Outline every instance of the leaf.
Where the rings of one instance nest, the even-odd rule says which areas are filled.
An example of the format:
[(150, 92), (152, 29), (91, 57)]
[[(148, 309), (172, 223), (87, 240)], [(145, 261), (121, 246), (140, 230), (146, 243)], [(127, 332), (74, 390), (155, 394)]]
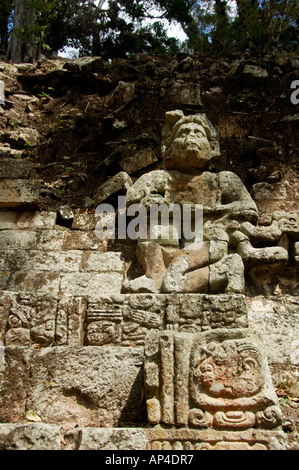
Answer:
[(26, 413), (26, 417), (28, 421), (36, 422), (40, 422), (42, 421), (40, 417), (32, 410), (28, 410)]

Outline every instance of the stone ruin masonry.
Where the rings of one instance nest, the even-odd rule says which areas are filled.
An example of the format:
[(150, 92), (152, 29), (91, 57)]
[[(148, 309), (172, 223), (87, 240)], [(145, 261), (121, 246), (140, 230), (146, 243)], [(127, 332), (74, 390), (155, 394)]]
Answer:
[[(273, 378), (285, 369), (298, 378), (299, 348), (298, 305), (299, 221), (298, 212), (284, 212), (283, 200), (286, 196), (280, 183), (256, 186), (251, 196), (235, 174), (221, 171), (217, 177), (204, 170), (203, 159), (217, 158), (219, 151), (215, 130), (204, 115), (196, 115), (195, 124), (201, 127), (198, 150), (188, 154), (187, 145), (177, 153), (170, 148), (180, 136), (176, 123), (194, 131), (194, 121), (179, 110), (166, 114), (166, 123), (162, 132), (162, 152), (166, 169), (146, 173), (134, 182), (126, 172), (120, 173), (100, 187), (96, 196), (98, 204), (125, 189), (129, 201), (140, 202), (148, 207), (157, 202), (190, 201), (190, 194), (196, 194), (190, 203), (210, 204), (204, 215), (204, 239), (193, 251), (172, 239), (162, 243), (143, 240), (134, 245), (141, 272), (132, 274), (132, 249), (127, 256), (120, 243), (111, 248), (111, 242), (97, 239), (95, 229), (97, 220), (93, 214), (73, 214), (70, 227), (60, 225), (56, 211), (39, 211), (40, 182), (33, 179), (29, 162), (2, 155), (0, 174), (0, 340), (4, 346), (0, 350), (0, 449), (187, 450), (273, 450), (288, 449), (287, 433), (283, 430), (283, 415), (273, 384)], [(259, 294), (247, 295), (246, 284), (248, 280), (260, 288)], [(269, 220), (267, 225), (256, 224), (262, 208)], [(190, 165), (198, 172), (187, 173)]]

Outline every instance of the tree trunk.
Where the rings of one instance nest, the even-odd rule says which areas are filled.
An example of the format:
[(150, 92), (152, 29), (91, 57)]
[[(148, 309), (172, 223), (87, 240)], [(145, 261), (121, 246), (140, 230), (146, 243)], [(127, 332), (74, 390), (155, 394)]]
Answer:
[(251, 36), (250, 27), (250, 21), (255, 21), (250, 19), (250, 16), (253, 10), (258, 8), (258, 4), (257, 0), (236, 0), (239, 20), (240, 26), (243, 30), (245, 34), (244, 33), (245, 43), (245, 50), (249, 47), (250, 51), (255, 49), (255, 38)]
[(9, 53), (9, 57), (13, 63), (25, 63), (34, 62), (36, 59), (36, 46), (33, 28), (35, 21), (35, 11), (31, 4), (30, 0), (16, 0), (14, 15), (14, 19), (13, 32), (10, 44)]

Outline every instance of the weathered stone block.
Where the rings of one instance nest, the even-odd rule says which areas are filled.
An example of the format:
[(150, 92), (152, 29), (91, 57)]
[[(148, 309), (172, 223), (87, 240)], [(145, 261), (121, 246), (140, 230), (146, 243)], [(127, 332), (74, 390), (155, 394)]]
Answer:
[(32, 128), (22, 128), (22, 129), (14, 131), (8, 132), (6, 137), (9, 142), (13, 145), (19, 146), (22, 147), (26, 146), (30, 146), (32, 147), (37, 145), (40, 141), (41, 136), (37, 130)]
[(17, 211), (9, 210), (0, 210), (0, 230), (46, 230), (54, 229), (56, 222), (56, 213), (43, 211), (43, 212), (28, 211), (21, 213)]
[(25, 347), (20, 347), (14, 346), (12, 347), (5, 347), (4, 352), (4, 363), (0, 369), (0, 422), (5, 423), (16, 422), (25, 418), (25, 409), (29, 384), (30, 364), (32, 350)]
[(91, 252), (87, 251), (83, 253), (83, 257), (81, 269), (84, 271), (88, 271), (93, 272), (91, 271), (102, 272), (111, 272), (109, 271), (115, 272), (124, 273), (125, 267), (125, 263), (123, 259), (122, 253), (112, 252), (103, 253)]
[(219, 295), (215, 296), (211, 295), (191, 294), (180, 294), (178, 295), (169, 295), (168, 298), (166, 311), (167, 317), (167, 325), (171, 325), (171, 329), (188, 332), (203, 331), (210, 328), (235, 328), (248, 326), (247, 313), (244, 295)]
[(148, 331), (161, 331), (164, 327), (176, 331), (193, 333), (221, 327), (230, 328), (248, 327), (246, 306), (244, 296), (236, 295), (226, 296), (228, 295), (214, 296), (195, 294), (190, 295), (182, 294), (176, 295), (133, 294), (129, 295), (104, 296), (95, 300), (89, 299), (86, 320), (86, 345), (120, 344), (126, 346), (143, 344)]
[(75, 212), (71, 229), (75, 230), (90, 231), (95, 230), (96, 224), (96, 220), (94, 216), (95, 215), (87, 214), (76, 214)]
[(173, 85), (166, 96), (173, 102), (181, 105), (185, 105), (193, 107), (198, 107), (202, 106), (201, 91), (199, 83), (187, 83), (182, 80), (177, 80)]
[(104, 273), (74, 273), (61, 275), (60, 292), (65, 295), (76, 295), (80, 296), (84, 295), (95, 296), (99, 296), (107, 294), (117, 294), (121, 292), (121, 290), (123, 275), (117, 272), (108, 272)]
[(4, 230), (0, 232), (0, 247), (1, 251), (4, 250), (27, 250), (34, 249), (37, 243), (37, 235), (35, 231), (24, 231), (8, 230)]
[(85, 322), (87, 307), (87, 298), (64, 296), (59, 301), (56, 295), (51, 296), (29, 292), (26, 293), (0, 292), (0, 339), (5, 345), (41, 347), (56, 345), (83, 346), (84, 342), (85, 328)]
[(5, 159), (1, 161), (0, 172), (0, 179), (20, 179), (24, 180), (29, 178), (31, 166), (28, 162), (24, 160), (14, 159)]
[(246, 65), (245, 65), (243, 73), (245, 74), (243, 75), (248, 75), (254, 77), (254, 78), (263, 79), (267, 77), (268, 75), (268, 74), (267, 70), (263, 69), (262, 68), (255, 65), (252, 65), (248, 64)]
[(7, 300), (5, 304), (6, 308), (6, 329), (5, 342), (6, 346), (33, 346), (37, 345), (45, 347), (51, 345), (55, 342), (55, 328), (57, 304), (57, 300), (53, 297), (46, 295), (31, 293), (14, 293), (3, 293)]
[(274, 200), (281, 200), (285, 199), (287, 194), (286, 192), (286, 188), (284, 183), (273, 183), (273, 184), (262, 182), (264, 183), (258, 183), (252, 186), (252, 196), (255, 201)]
[(18, 207), (35, 206), (37, 203), (39, 196), (39, 182), (34, 180), (20, 180), (6, 179), (0, 181), (0, 208)]
[(117, 344), (125, 346), (133, 346), (143, 344), (146, 334), (152, 329), (157, 330), (162, 329), (165, 310), (166, 298), (162, 296), (147, 295), (147, 294), (126, 296), (124, 295), (113, 296), (106, 296), (96, 300), (89, 300), (86, 321), (86, 344), (95, 345)]
[(35, 411), (44, 422), (70, 424), (82, 426), (91, 426), (108, 427), (115, 426), (119, 422), (133, 423), (144, 417), (143, 414), (144, 404), (140, 402), (142, 383), (141, 367), (143, 362), (143, 349), (138, 348), (96, 347), (80, 348), (54, 347), (35, 353), (30, 364), (31, 368), (31, 377), (26, 404), (27, 408)]
[(102, 58), (100, 57), (82, 57), (80, 58), (70, 62), (65, 63), (64, 68), (74, 73), (86, 74), (91, 73), (97, 73), (102, 71), (103, 69), (104, 63)]
[(39, 233), (36, 243), (34, 247), (39, 250), (52, 251), (62, 251), (66, 236), (67, 230), (57, 230), (53, 229), (51, 230), (44, 230)]
[(133, 183), (131, 179), (128, 174), (124, 172), (121, 172), (114, 176), (101, 186), (98, 190), (95, 196), (95, 201), (97, 205), (104, 201), (109, 197), (114, 194), (120, 191), (125, 191), (131, 187)]
[(267, 352), (269, 364), (272, 366), (288, 367), (292, 366), (294, 370), (293, 373), (298, 376), (299, 372), (296, 373), (299, 363), (299, 303), (297, 298), (290, 296), (267, 298), (260, 296), (252, 299), (247, 298), (248, 314), (250, 326), (259, 330), (263, 336)]
[(29, 272), (27, 271), (19, 271), (12, 274), (8, 284), (7, 289), (13, 292), (19, 292), (19, 291), (48, 294), (54, 295), (59, 293), (60, 277), (60, 272), (53, 272), (33, 271)]
[(91, 231), (87, 232), (78, 230), (69, 230), (65, 232), (65, 237), (62, 246), (62, 250), (98, 250), (102, 252), (106, 250), (106, 245), (105, 241), (103, 241), (97, 238), (95, 231)]
[(113, 106), (117, 107), (118, 111), (120, 111), (134, 99), (135, 95), (135, 87), (134, 83), (125, 82), (123, 81), (119, 81), (118, 85), (106, 99), (105, 105), (109, 107)]
[(10, 250), (2, 250), (0, 257), (0, 269), (10, 271), (15, 273), (20, 270), (22, 271), (51, 272), (79, 272), (81, 266), (82, 256), (82, 251), (66, 251), (68, 252), (50, 251), (24, 250)]
[(56, 450), (56, 451), (61, 449), (61, 441), (60, 430), (58, 426), (41, 423), (35, 423), (33, 424), (0, 424), (0, 450), (19, 450), (23, 451), (28, 450), (44, 450), (51, 451)]
[(24, 230), (49, 230), (54, 229), (56, 222), (57, 216), (55, 212), (41, 211), (43, 212), (26, 212), (22, 214), (19, 218), (17, 222), (17, 229)]
[(18, 213), (15, 211), (11, 211), (1, 210), (0, 213), (0, 230), (11, 230), (16, 229), (16, 225), (18, 217)]
[(80, 346), (84, 345), (85, 326), (85, 322), (87, 310), (87, 299), (83, 297), (75, 297), (73, 298), (65, 296), (59, 301), (57, 307), (56, 324), (55, 337), (57, 345)]
[(125, 158), (121, 160), (120, 165), (125, 172), (129, 174), (135, 173), (135, 172), (153, 164), (157, 162), (158, 160), (151, 148), (147, 148), (149, 149), (144, 149), (133, 155)]
[(74, 429), (67, 432), (64, 436), (64, 440), (66, 443), (64, 450), (101, 450), (105, 451), (116, 450), (125, 450), (129, 451), (148, 450), (148, 430), (140, 428), (121, 428), (115, 429), (91, 428), (85, 427), (87, 428)]

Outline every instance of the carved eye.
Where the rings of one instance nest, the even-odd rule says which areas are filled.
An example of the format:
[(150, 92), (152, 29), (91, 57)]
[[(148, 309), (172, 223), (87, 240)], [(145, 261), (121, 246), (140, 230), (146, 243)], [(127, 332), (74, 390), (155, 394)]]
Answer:
[(16, 328), (22, 326), (22, 322), (20, 318), (14, 315), (11, 315), (8, 319), (8, 323), (11, 328)]
[(206, 365), (202, 365), (200, 368), (200, 370), (202, 373), (213, 372), (213, 366), (210, 364), (204, 364)]
[(257, 361), (255, 359), (251, 358), (248, 358), (244, 360), (243, 364), (244, 370), (249, 370), (255, 368), (257, 368)]
[(190, 132), (186, 130), (182, 130), (179, 134), (180, 137), (184, 137), (188, 135)]

